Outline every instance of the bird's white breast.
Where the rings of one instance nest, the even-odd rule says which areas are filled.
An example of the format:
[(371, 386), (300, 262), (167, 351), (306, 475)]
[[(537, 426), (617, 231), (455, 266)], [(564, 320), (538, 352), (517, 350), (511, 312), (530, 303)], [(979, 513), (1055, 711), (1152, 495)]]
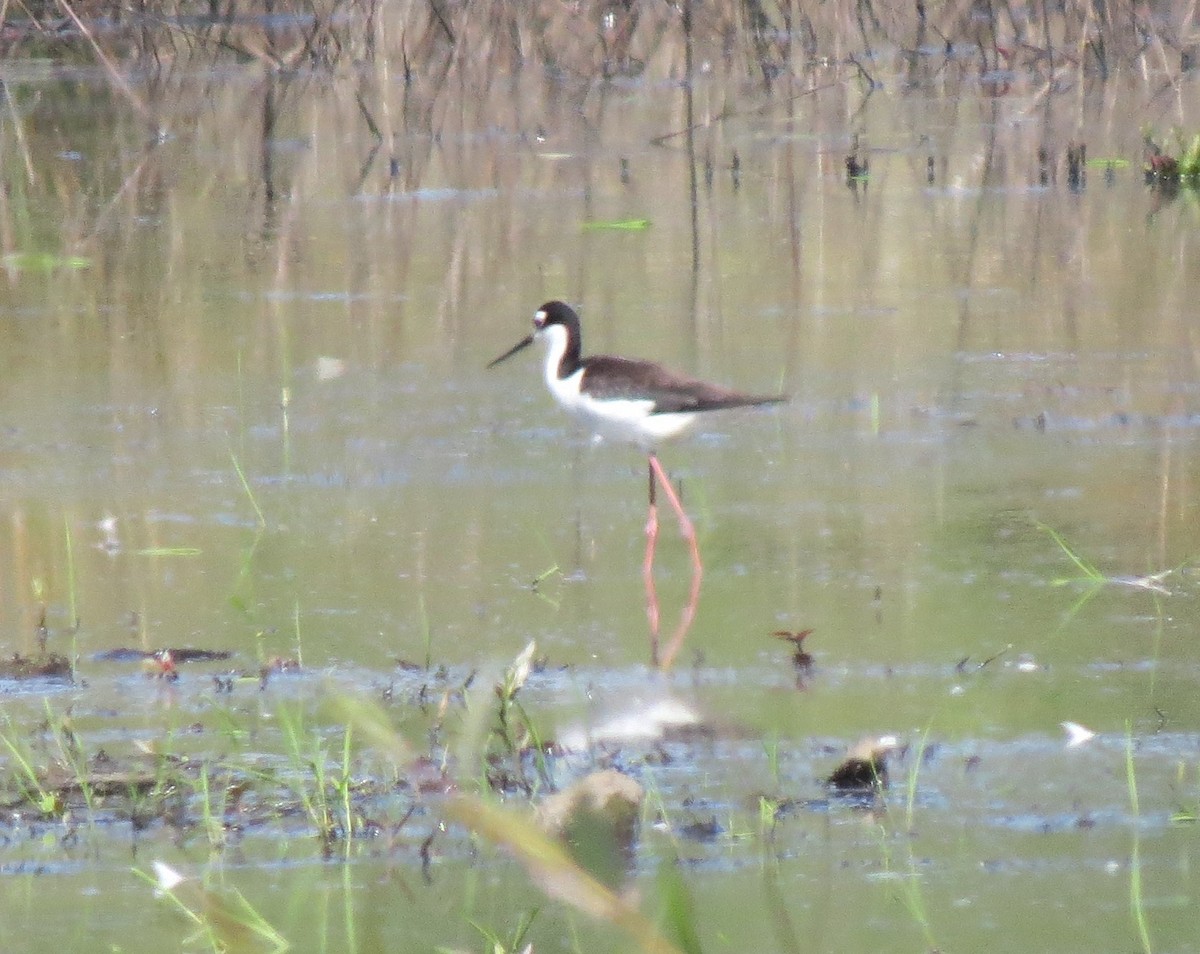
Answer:
[(547, 387), (558, 404), (576, 419), (607, 439), (633, 444), (650, 451), (661, 442), (678, 436), (694, 423), (696, 415), (691, 413), (675, 413), (653, 414), (654, 402), (648, 398), (597, 399), (582, 389), (586, 369), (581, 368), (566, 377), (559, 377), (559, 370), (567, 345), (567, 332), (562, 326), (554, 325), (542, 329), (538, 334), (545, 344), (544, 376)]

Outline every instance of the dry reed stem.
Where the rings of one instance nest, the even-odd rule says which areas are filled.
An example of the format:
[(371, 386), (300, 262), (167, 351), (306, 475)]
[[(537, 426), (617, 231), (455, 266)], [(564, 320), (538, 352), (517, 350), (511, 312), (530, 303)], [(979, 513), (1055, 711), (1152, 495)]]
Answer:
[[(428, 0), (329, 0), (304, 8), (230, 4), (206, 25), (194, 29), (181, 21), (193, 11), (183, 4), (133, 11), (134, 23), (106, 49), (70, 0), (57, 0), (109, 76), (141, 113), (144, 108), (121, 78), (124, 66), (175, 61), (183, 51), (194, 57), (228, 53), (281, 69), (394, 59), (403, 64), (406, 81), (454, 78), (482, 88), (527, 66), (538, 66), (564, 78), (588, 82), (620, 75), (686, 76), (689, 44), (698, 68), (755, 78), (769, 88), (781, 75), (803, 75), (830, 64), (857, 63), (875, 75), (887, 72), (889, 63), (938, 56), (923, 47), (927, 30), (943, 40), (945, 59), (955, 58), (954, 48), (970, 45), (978, 52), (978, 69), (1035, 69), (1046, 60), (1050, 77), (1064, 53), (1106, 76), (1122, 65), (1137, 62), (1149, 74), (1148, 49), (1156, 53), (1154, 69), (1171, 72), (1166, 49), (1184, 46), (1194, 20), (1197, 0), (1179, 0), (1150, 21), (1143, 18), (1133, 0), (1119, 0), (1100, 6), (1093, 0), (1074, 0), (1059, 7), (1008, 0), (991, 0), (982, 8), (968, 0), (957, 0), (931, 11), (922, 4), (877, 4), (870, 0), (837, 0), (812, 7), (747, 0), (675, 6), (639, 1), (617, 7), (594, 0), (571, 4), (551, 0), (516, 5), (496, 0), (459, 6)], [(7, 12), (11, 0), (0, 0), (0, 12)]]
[(67, 0), (57, 0), (59, 6), (80, 31), (96, 55), (112, 84), (141, 117), (148, 121), (152, 118), (150, 112), (142, 101), (133, 91), (126, 81), (123, 74), (104, 52), (85, 23), (80, 18)]

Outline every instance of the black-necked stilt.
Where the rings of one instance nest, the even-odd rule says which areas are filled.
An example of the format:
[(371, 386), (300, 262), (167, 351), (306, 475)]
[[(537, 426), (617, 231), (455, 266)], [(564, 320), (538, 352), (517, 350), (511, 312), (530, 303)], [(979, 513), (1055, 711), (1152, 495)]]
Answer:
[(644, 572), (649, 587), (657, 529), (655, 482), (657, 477), (677, 514), (681, 531), (689, 546), (694, 569), (693, 588), (697, 593), (702, 568), (694, 529), (657, 458), (657, 444), (684, 434), (702, 412), (778, 403), (788, 399), (783, 395), (753, 395), (678, 375), (653, 362), (606, 355), (582, 357), (580, 322), (575, 310), (561, 301), (550, 301), (535, 312), (533, 332), (486, 366), (492, 368), (537, 341), (545, 347), (544, 377), (549, 390), (560, 406), (604, 437), (636, 445), (649, 454), (649, 514), (646, 530), (648, 541)]

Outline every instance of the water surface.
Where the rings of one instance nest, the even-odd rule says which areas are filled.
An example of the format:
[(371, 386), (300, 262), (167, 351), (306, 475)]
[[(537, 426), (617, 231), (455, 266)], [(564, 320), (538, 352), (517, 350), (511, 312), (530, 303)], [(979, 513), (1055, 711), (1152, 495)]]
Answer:
[[(870, 95), (848, 80), (763, 92), (712, 72), (693, 86), (702, 129), (687, 143), (685, 86), (654, 77), (595, 85), (528, 70), (474, 95), (422, 89), (429, 110), (399, 111), (399, 91), (375, 92), (372, 107), (392, 107), (395, 138), (381, 151), (358, 111), (356, 79), (248, 71), (179, 79), (160, 93), (165, 134), (152, 140), (100, 76), (17, 76), (0, 130), (5, 191), (0, 343), (0, 611), (4, 654), (61, 651), (77, 663), (74, 682), (4, 683), (4, 735), (41, 766), (58, 758), (45, 726), (69, 718), (84, 753), (131, 757), (148, 745), (202, 759), (235, 753), (290, 778), (310, 757), (340, 765), (342, 728), (327, 699), (358, 694), (384, 700), (401, 731), (423, 740), (432, 699), (456, 699), (437, 751), (470, 722), (457, 690), (488, 685), (532, 638), (546, 662), (519, 697), (546, 738), (578, 737), (637, 706), (670, 699), (696, 713), (702, 736), (614, 744), (553, 765), (557, 785), (597, 762), (613, 761), (651, 789), (633, 876), (654, 914), (660, 864), (680, 859), (706, 948), (1086, 950), (1139, 946), (1134, 896), (1158, 950), (1194, 948), (1200, 729), (1194, 625), (1200, 387), (1194, 326), (1200, 285), (1193, 198), (1164, 199), (1140, 180), (1141, 123), (1195, 127), (1197, 117), (1124, 76), (1055, 96), (1018, 81), (1001, 96), (974, 82), (889, 83)], [(428, 882), (417, 849), (438, 827), (438, 801), (405, 793), (370, 803), (393, 832), (340, 845), (329, 862), (305, 816), (246, 828), (216, 853), (195, 822), (134, 824), (125, 809), (40, 818), (21, 802), (12, 750), (2, 756), (10, 807), (0, 848), (0, 948), (170, 950), (190, 929), (128, 872), (157, 858), (241, 891), (297, 946), (361, 951), (479, 946), (471, 920), (504, 932), (533, 907), (537, 948), (621, 947), (619, 935), (544, 899), (503, 856), (474, 854), (462, 832), (439, 833)], [(707, 570), (695, 620), (670, 673), (652, 668), (641, 574), (646, 462), (632, 449), (594, 444), (552, 406), (532, 355), (483, 371), (552, 296), (580, 307), (588, 350), (635, 354), (747, 390), (789, 392), (786, 407), (724, 415), (662, 455), (695, 519)], [(891, 733), (904, 743), (889, 792), (870, 809), (831, 798), (821, 781), (860, 736)], [(229, 650), (231, 660), (184, 666), (173, 684), (96, 655), (119, 647)], [(657, 582), (667, 633), (688, 596), (688, 557), (664, 512)], [(1135, 160), (1068, 185), (1064, 157), (1069, 140), (1086, 140), (1090, 157)], [(815, 670), (801, 680), (773, 631), (809, 629)], [(856, 135), (870, 168), (865, 181), (847, 182), (844, 161)], [(1064, 719), (1100, 733), (1088, 745), (1067, 748)], [(281, 658), (301, 664), (260, 687), (253, 673)], [(379, 756), (357, 740), (354, 769), (378, 777)], [(288, 718), (313, 750), (288, 751)], [(227, 692), (213, 674), (248, 673)], [(1089, 579), (1059, 540), (1100, 575)], [(766, 825), (760, 797), (781, 809)]]

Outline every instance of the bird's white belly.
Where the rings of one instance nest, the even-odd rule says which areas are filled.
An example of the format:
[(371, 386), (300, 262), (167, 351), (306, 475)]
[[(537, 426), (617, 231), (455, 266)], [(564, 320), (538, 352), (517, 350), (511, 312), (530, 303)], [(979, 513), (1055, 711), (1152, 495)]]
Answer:
[(652, 414), (654, 402), (647, 399), (614, 399), (598, 400), (579, 390), (581, 371), (564, 379), (547, 374), (547, 384), (557, 403), (579, 421), (607, 439), (638, 445), (646, 450), (651, 450), (660, 442), (678, 436), (694, 423), (695, 413)]

